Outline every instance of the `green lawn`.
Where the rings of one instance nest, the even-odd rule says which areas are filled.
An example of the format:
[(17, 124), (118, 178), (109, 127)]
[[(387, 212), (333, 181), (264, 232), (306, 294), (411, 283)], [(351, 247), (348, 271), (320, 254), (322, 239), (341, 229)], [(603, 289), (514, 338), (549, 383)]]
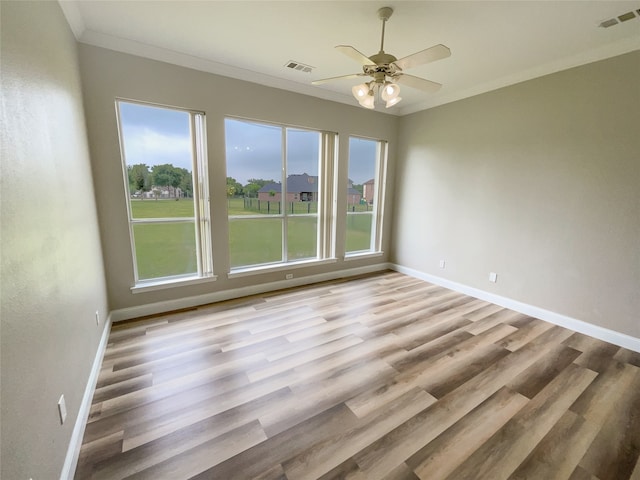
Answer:
[[(283, 219), (270, 217), (256, 219), (231, 219), (229, 223), (229, 237), (231, 268), (235, 268), (249, 265), (278, 262), (282, 261), (282, 225)], [(317, 250), (317, 217), (294, 217), (288, 219), (287, 256), (289, 260), (315, 258)]]
[[(195, 227), (192, 221), (178, 223), (139, 225), (134, 226), (138, 275), (141, 280), (167, 276), (195, 273), (197, 269), (195, 245)], [(232, 268), (258, 264), (278, 262), (282, 261), (282, 219), (266, 215), (258, 219), (230, 219), (229, 226), (230, 258)], [(317, 217), (289, 217), (288, 222), (287, 255), (289, 260), (315, 258), (317, 249)], [(153, 200), (131, 200), (133, 218), (160, 218), (193, 217), (193, 201), (189, 199)], [(371, 215), (347, 215), (347, 252), (366, 250), (370, 247)], [(244, 210), (244, 199), (231, 198), (228, 204), (229, 215), (257, 215), (257, 210)], [(295, 213), (314, 212), (317, 207), (316, 202), (296, 202), (293, 206)]]
[(161, 218), (184, 217), (193, 217), (194, 213), (193, 200), (182, 198), (178, 200), (172, 199), (165, 199), (159, 200), (151, 199), (141, 200), (135, 199), (131, 200), (131, 208), (133, 218)]
[(193, 273), (197, 272), (197, 267), (195, 243), (195, 229), (193, 221), (182, 223), (146, 224), (134, 224), (134, 232), (138, 273), (139, 279), (148, 279), (160, 277)]
[(363, 215), (347, 215), (346, 249), (347, 253), (366, 250), (369, 250), (371, 242), (372, 215)]

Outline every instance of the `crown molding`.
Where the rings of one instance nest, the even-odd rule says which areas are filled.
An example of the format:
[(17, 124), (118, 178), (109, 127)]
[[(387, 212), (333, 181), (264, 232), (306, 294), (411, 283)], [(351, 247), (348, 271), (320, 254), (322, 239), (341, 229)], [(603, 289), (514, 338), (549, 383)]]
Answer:
[(77, 3), (75, 1), (63, 0), (57, 0), (67, 21), (76, 39), (79, 40), (86, 29), (86, 26)]
[(620, 41), (595, 49), (549, 63), (488, 82), (481, 84), (469, 89), (442, 96), (435, 96), (426, 101), (400, 108), (400, 116), (407, 115), (488, 92), (572, 68), (613, 57), (634, 51), (640, 50), (640, 37), (630, 37)]

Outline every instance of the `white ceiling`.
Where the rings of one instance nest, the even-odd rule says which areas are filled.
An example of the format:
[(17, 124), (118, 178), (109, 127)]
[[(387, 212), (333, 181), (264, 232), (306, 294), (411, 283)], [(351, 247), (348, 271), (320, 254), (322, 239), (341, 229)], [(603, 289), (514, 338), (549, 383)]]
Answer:
[[(357, 106), (350, 89), (360, 80), (344, 80), (312, 87), (311, 80), (361, 72), (360, 65), (332, 48), (340, 44), (352, 45), (366, 55), (377, 53), (380, 46), (381, 24), (376, 12), (381, 6), (391, 6), (395, 11), (386, 26), (385, 51), (400, 58), (436, 44), (445, 44), (453, 52), (449, 58), (411, 69), (407, 73), (443, 83), (442, 89), (434, 95), (402, 86), (402, 102), (386, 111), (382, 105), (375, 108), (396, 115), (404, 115), (564, 69), (640, 49), (640, 1), (391, 1), (68, 1), (60, 0), (62, 8), (77, 38), (81, 42)], [(635, 11), (635, 18), (609, 28), (598, 27), (600, 21)], [(284, 67), (290, 59), (315, 67), (312, 73), (303, 73)]]

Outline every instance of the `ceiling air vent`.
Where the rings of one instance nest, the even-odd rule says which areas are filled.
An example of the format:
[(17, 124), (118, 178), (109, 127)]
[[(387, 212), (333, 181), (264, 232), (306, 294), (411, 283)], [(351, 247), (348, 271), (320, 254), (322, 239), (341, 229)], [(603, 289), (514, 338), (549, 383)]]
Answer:
[(292, 60), (290, 60), (284, 65), (288, 68), (299, 71), (305, 73), (311, 73), (314, 67)]
[(620, 22), (622, 22), (635, 18), (635, 15), (633, 11), (631, 11), (617, 17)]
[(629, 20), (640, 17), (640, 9), (635, 11), (631, 11), (610, 19), (604, 20), (598, 24), (599, 27), (607, 28)]

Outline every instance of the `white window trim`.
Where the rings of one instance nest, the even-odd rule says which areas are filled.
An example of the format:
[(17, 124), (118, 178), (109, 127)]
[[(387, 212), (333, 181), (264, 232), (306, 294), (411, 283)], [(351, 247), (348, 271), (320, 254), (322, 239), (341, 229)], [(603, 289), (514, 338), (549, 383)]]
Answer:
[(354, 251), (348, 255), (344, 254), (346, 255), (342, 259), (346, 262), (368, 258), (383, 257), (385, 252), (381, 251), (377, 251), (373, 252), (369, 251)]
[(264, 264), (247, 268), (240, 268), (234, 269), (227, 274), (228, 279), (250, 276), (258, 274), (279, 272), (308, 267), (335, 263), (339, 260), (336, 258), (326, 258), (318, 260), (316, 259), (303, 260), (286, 263), (282, 263)]
[(130, 288), (131, 292), (135, 294), (172, 288), (179, 286), (184, 286), (212, 282), (217, 280), (217, 276), (213, 275), (202, 277), (191, 275), (184, 276), (180, 276), (162, 277), (151, 280), (144, 280), (135, 285)]

